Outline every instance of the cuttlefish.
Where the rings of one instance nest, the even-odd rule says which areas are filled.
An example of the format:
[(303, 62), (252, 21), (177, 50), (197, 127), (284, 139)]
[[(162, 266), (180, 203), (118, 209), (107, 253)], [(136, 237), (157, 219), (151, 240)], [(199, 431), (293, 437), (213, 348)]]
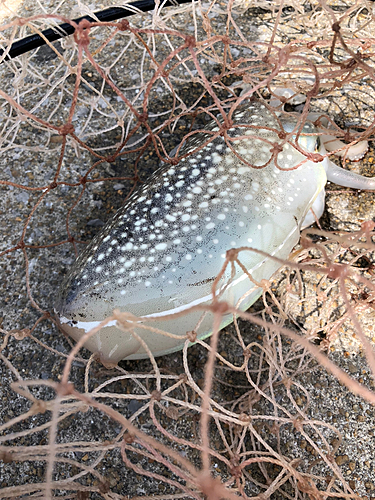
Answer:
[[(212, 284), (225, 262), (227, 251), (232, 248), (247, 247), (267, 252), (267, 257), (252, 250), (241, 251), (240, 260), (254, 281), (237, 265), (228, 265), (216, 288), (219, 298), (245, 311), (263, 293), (258, 282), (270, 278), (281, 265), (271, 257), (286, 259), (299, 240), (300, 231), (321, 216), (324, 208), (324, 190), (327, 179), (344, 186), (367, 190), (375, 189), (375, 181), (342, 169), (329, 160), (316, 128), (309, 121), (299, 127), (295, 118), (281, 118), (261, 102), (256, 101), (237, 107), (232, 116), (234, 126), (220, 136), (220, 117), (209, 123), (203, 131), (187, 139), (177, 151), (180, 157), (191, 153), (176, 165), (163, 163), (148, 180), (137, 189), (79, 256), (62, 283), (54, 308), (62, 330), (77, 340), (112, 314), (114, 309), (129, 313), (138, 318), (123, 328), (115, 319), (103, 327), (85, 343), (85, 347), (99, 354), (103, 363), (115, 363), (122, 359), (140, 359), (148, 356), (147, 348), (155, 357), (182, 349), (189, 332), (194, 331), (200, 339), (212, 334), (212, 312), (189, 311), (190, 306), (211, 304), (213, 298)], [(228, 314), (222, 317), (221, 329), (233, 320), (233, 316)], [(165, 316), (182, 312), (186, 313), (167, 320)], [(302, 152), (321, 154), (308, 159)], [(170, 332), (173, 336), (164, 335), (155, 329)]]

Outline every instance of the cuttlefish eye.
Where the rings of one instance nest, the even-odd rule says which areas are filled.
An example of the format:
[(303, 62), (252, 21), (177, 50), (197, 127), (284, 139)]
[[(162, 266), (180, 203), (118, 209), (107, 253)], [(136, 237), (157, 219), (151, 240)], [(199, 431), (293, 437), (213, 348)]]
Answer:
[[(193, 152), (218, 130), (217, 122), (213, 121), (206, 126), (207, 133), (202, 132), (188, 139), (180, 149), (180, 156), (192, 153), (174, 166), (163, 163), (148, 182), (144, 183), (96, 236), (79, 257), (64, 280), (54, 307), (62, 329), (77, 340), (111, 314), (115, 308), (141, 318), (122, 329), (115, 320), (102, 328), (84, 344), (89, 350), (99, 353), (103, 362), (116, 362), (123, 358), (136, 359), (148, 357), (148, 349), (155, 357), (181, 349), (188, 337), (186, 332), (195, 331), (200, 339), (212, 334), (212, 314), (188, 310), (193, 305), (208, 305), (212, 300), (212, 284), (225, 262), (226, 250), (249, 246), (285, 260), (298, 240), (300, 228), (310, 208), (324, 187), (327, 177), (322, 164), (306, 161), (306, 157), (288, 143), (278, 155), (278, 166), (272, 160), (272, 145), (279, 143), (280, 124), (262, 103), (253, 102), (237, 109), (232, 115), (237, 126), (227, 131), (227, 136), (220, 136), (198, 151)], [(246, 298), (238, 306), (243, 310), (247, 309), (262, 292), (237, 265), (233, 274), (229, 264), (217, 288), (223, 300), (234, 305), (246, 294)], [(270, 278), (281, 264), (248, 249), (240, 254), (241, 262), (256, 281)], [(315, 151), (318, 138), (301, 134), (300, 142), (307, 151)], [(232, 315), (225, 315), (220, 326), (224, 327), (233, 320)], [(312, 125), (306, 125), (303, 133), (317, 133)], [(176, 313), (175, 319), (167, 320), (164, 316)], [(157, 319), (152, 322), (147, 319), (151, 316)], [(173, 335), (162, 335), (161, 330)]]
[[(319, 152), (321, 148), (321, 141), (319, 135), (305, 135), (308, 134), (316, 134), (317, 131), (313, 125), (309, 123), (305, 123), (300, 134), (298, 139), (299, 143), (305, 151), (310, 152)], [(296, 123), (289, 120), (283, 122), (283, 127), (285, 131), (290, 133), (295, 129)]]

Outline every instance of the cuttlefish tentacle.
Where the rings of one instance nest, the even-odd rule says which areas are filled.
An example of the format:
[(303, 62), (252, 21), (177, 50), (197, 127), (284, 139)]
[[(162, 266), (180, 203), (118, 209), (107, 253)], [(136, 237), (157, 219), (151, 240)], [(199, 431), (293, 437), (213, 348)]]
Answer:
[[(290, 144), (279, 138), (294, 131), (296, 117), (278, 119), (262, 102), (247, 102), (234, 111), (232, 117), (236, 125), (204, 146), (222, 119), (210, 122), (206, 127), (207, 131), (189, 138), (180, 149), (180, 156), (189, 155), (177, 165), (162, 164), (152, 176), (134, 192), (125, 204), (95, 237), (78, 258), (63, 282), (56, 301), (55, 310), (62, 329), (77, 340), (112, 314), (114, 309), (130, 313), (142, 320), (127, 323), (127, 329), (121, 328), (115, 320), (101, 328), (84, 345), (93, 352), (98, 352), (104, 362), (115, 363), (122, 359), (140, 359), (148, 356), (143, 341), (155, 357), (182, 349), (190, 331), (195, 329), (199, 338), (205, 338), (212, 333), (213, 314), (209, 312), (202, 317), (201, 311), (189, 311), (190, 306), (211, 304), (212, 298), (212, 284), (225, 262), (226, 252), (232, 248), (249, 247), (253, 249), (241, 252), (240, 261), (254, 280), (249, 279), (240, 267), (228, 265), (217, 287), (222, 299), (245, 310), (260, 296), (262, 290), (256, 283), (269, 278), (281, 266), (272, 257), (286, 260), (299, 238), (301, 228), (313, 222), (311, 208), (319, 218), (324, 207), (324, 188), (327, 178), (356, 188), (374, 189), (374, 181), (340, 169), (329, 161), (323, 146), (319, 149), (318, 132), (310, 122), (300, 128), (299, 147), (309, 153), (321, 152), (323, 160), (316, 164)], [(231, 314), (222, 319), (221, 328), (233, 321)], [(274, 146), (281, 151), (277, 155), (277, 165), (273, 162)], [(171, 336), (159, 334), (155, 329), (171, 332)], [(155, 319), (148, 324), (155, 330), (146, 328), (150, 317)], [(165, 318), (171, 314), (175, 315), (171, 322)], [(267, 258), (256, 250), (268, 253)]]

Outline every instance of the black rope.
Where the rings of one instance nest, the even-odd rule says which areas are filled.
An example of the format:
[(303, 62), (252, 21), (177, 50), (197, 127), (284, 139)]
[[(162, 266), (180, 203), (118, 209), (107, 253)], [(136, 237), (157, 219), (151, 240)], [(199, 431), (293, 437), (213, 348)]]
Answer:
[[(74, 33), (75, 29), (70, 23), (63, 23), (58, 26), (42, 31), (43, 37), (38, 34), (28, 36), (18, 41), (13, 43), (4, 60), (9, 60), (46, 44), (46, 40), (53, 42), (70, 35)], [(147, 12), (155, 8), (155, 0), (139, 0), (122, 7), (112, 7), (95, 13), (96, 19), (88, 15), (77, 18), (72, 21), (78, 24), (81, 20), (85, 19), (91, 22), (109, 22), (133, 15), (135, 15), (134, 8), (143, 12)], [(167, 0), (162, 6), (168, 7), (191, 2), (191, 0)], [(5, 50), (0, 48), (0, 57), (4, 54)]]

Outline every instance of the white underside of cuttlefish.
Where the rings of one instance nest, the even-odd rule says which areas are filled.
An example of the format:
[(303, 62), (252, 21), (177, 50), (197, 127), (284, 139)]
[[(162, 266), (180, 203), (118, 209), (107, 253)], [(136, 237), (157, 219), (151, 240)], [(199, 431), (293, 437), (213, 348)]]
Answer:
[[(280, 124), (277, 115), (258, 102), (251, 102), (233, 112), (234, 127), (228, 131), (226, 138), (220, 135), (198, 151), (194, 151), (220, 129), (214, 120), (206, 126), (207, 132), (189, 139), (178, 152), (179, 156), (193, 152), (175, 166), (164, 164), (132, 196), (80, 255), (62, 284), (55, 308), (62, 329), (77, 340), (117, 309), (141, 319), (129, 321), (127, 329), (122, 329), (115, 320), (99, 330), (84, 345), (93, 352), (98, 352), (104, 362), (115, 363), (122, 359), (138, 359), (148, 357), (148, 349), (155, 357), (182, 349), (189, 331), (194, 330), (201, 339), (212, 333), (212, 313), (188, 312), (191, 306), (209, 304), (212, 300), (212, 283), (222, 267), (228, 250), (232, 248), (249, 247), (269, 253), (269, 258), (252, 250), (241, 251), (240, 260), (253, 278), (254, 282), (236, 265), (234, 271), (228, 266), (217, 288), (222, 299), (245, 310), (258, 298), (262, 290), (256, 283), (269, 278), (281, 265), (271, 257), (286, 259), (299, 239), (300, 230), (322, 215), (324, 207), (324, 189), (327, 179), (339, 184), (360, 189), (375, 189), (375, 181), (341, 169), (328, 160), (323, 144), (319, 151), (323, 159), (316, 164), (294, 147), (279, 138)], [(315, 153), (318, 142), (317, 130), (308, 122), (298, 132), (296, 120), (280, 118), (284, 131), (292, 136), (300, 132), (299, 146), (306, 151)], [(283, 144), (275, 165), (271, 149), (276, 144)], [(230, 323), (233, 317), (225, 315), (221, 327)], [(147, 327), (173, 333), (166, 336)], [(183, 312), (171, 320), (164, 317)]]

